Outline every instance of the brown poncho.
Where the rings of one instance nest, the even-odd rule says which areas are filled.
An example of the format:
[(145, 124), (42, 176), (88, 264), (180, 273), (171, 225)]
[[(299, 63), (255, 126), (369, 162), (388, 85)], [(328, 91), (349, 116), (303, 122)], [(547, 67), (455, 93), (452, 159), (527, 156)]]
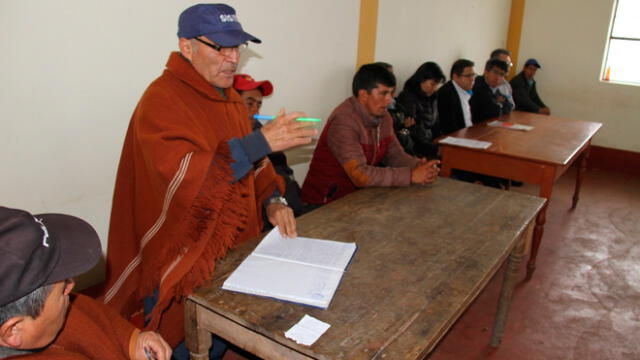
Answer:
[(142, 299), (158, 287), (159, 299), (151, 315), (147, 329), (159, 331), (173, 347), (183, 339), (183, 297), (210, 279), (214, 269), (215, 260), (224, 256), (228, 249), (243, 241), (259, 234), (262, 224), (261, 204), (278, 187), (283, 194), (282, 180), (276, 175), (271, 164), (251, 171), (238, 182), (233, 182), (230, 151), (227, 142), (232, 137), (240, 138), (251, 132), (247, 111), (239, 95), (232, 89), (225, 89), (226, 99), (197, 73), (190, 63), (178, 53), (172, 53), (163, 74), (151, 84), (142, 97), (132, 117), (124, 143), (116, 180), (109, 233), (106, 282), (104, 301), (129, 318), (142, 308)]
[(136, 341), (140, 331), (117, 314), (114, 310), (91, 298), (78, 294), (72, 294), (70, 307), (63, 327), (53, 343), (41, 350), (28, 354), (16, 356), (15, 360), (70, 360), (89, 359), (112, 360), (125, 360), (134, 359)]

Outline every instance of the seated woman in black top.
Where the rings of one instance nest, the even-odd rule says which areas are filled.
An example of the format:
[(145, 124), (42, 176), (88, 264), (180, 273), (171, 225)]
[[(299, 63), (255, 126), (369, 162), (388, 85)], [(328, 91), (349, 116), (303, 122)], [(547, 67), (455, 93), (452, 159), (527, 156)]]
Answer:
[(409, 153), (415, 154), (416, 156), (432, 158), (437, 156), (437, 145), (432, 141), (440, 135), (438, 120), (437, 101), (437, 97), (436, 92), (440, 85), (445, 81), (445, 77), (440, 67), (435, 62), (424, 62), (406, 82), (402, 91), (396, 100), (399, 109), (403, 110), (405, 118), (413, 118), (416, 124), (405, 129), (402, 123), (398, 123), (396, 127), (396, 132), (406, 132), (408, 129), (412, 142), (412, 149), (404, 149)]

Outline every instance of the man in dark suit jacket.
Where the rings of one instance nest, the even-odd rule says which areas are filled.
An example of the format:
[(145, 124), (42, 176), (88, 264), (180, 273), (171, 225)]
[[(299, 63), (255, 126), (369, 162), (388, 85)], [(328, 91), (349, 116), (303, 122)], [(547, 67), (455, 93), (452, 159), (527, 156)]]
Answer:
[(501, 85), (508, 70), (508, 64), (502, 60), (496, 59), (491, 59), (486, 62), (483, 76), (478, 77), (475, 81), (473, 89), (473, 94), (470, 100), (470, 104), (473, 122), (478, 123), (493, 118), (497, 118), (512, 111), (512, 106), (504, 94), (501, 94), (498, 88)]
[(438, 110), (440, 125), (443, 134), (448, 134), (471, 125), (472, 121), (471, 113), (468, 102), (476, 74), (475, 74), (472, 61), (464, 59), (460, 59), (453, 63), (450, 76), (452, 78), (438, 90)]
[(513, 96), (516, 106), (516, 110), (550, 115), (550, 110), (543, 102), (538, 95), (534, 78), (536, 72), (541, 67), (536, 59), (528, 59), (525, 63), (522, 71), (510, 81), (513, 91)]
[[(438, 92), (438, 106), (439, 116), (442, 134), (448, 134), (471, 125), (477, 122), (472, 116), (469, 100), (472, 96), (472, 91), (476, 75), (473, 68), (474, 63), (469, 60), (464, 59), (460, 59), (453, 63), (451, 71), (451, 80), (441, 87)], [(460, 180), (470, 182), (479, 182), (485, 185), (500, 188), (501, 184), (500, 179), (457, 169), (453, 169), (452, 176)]]

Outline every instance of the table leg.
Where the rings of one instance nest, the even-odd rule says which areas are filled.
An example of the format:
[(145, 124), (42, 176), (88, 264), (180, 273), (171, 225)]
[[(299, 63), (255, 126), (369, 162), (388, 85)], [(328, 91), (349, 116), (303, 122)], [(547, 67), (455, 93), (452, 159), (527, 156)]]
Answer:
[(191, 360), (209, 360), (209, 350), (212, 344), (211, 333), (198, 326), (197, 309), (198, 304), (188, 299), (185, 302), (185, 344), (190, 353)]
[(526, 252), (527, 242), (531, 240), (533, 224), (530, 224), (520, 237), (519, 243), (509, 256), (506, 270), (501, 291), (491, 339), (491, 346), (495, 347), (499, 346), (503, 336), (508, 312), (510, 306), (515, 285), (519, 266)]
[(535, 264), (538, 251), (540, 246), (546, 220), (546, 212), (551, 198), (555, 172), (555, 168), (549, 167), (544, 170), (543, 179), (541, 182), (539, 196), (545, 198), (546, 201), (536, 217), (530, 256), (527, 266), (527, 272), (526, 279), (527, 281), (531, 279), (536, 266)]
[(579, 200), (579, 195), (582, 182), (584, 175), (586, 171), (589, 154), (590, 150), (590, 146), (589, 145), (581, 155), (581, 158), (579, 162), (579, 166), (576, 178), (576, 182), (571, 209), (575, 209)]
[(440, 176), (449, 178), (451, 175), (451, 167), (447, 165), (447, 164), (443, 162), (441, 166), (440, 172), (439, 174)]

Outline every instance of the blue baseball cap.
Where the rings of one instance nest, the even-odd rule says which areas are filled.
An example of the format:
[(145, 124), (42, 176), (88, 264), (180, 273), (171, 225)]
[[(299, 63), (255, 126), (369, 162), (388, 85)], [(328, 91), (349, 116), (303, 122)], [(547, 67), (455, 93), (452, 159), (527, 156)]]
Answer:
[(538, 68), (541, 68), (541, 66), (536, 59), (532, 58), (529, 58), (525, 63), (525, 67), (531, 65), (532, 65)]
[(245, 32), (238, 21), (235, 10), (231, 7), (225, 4), (198, 4), (188, 8), (182, 12), (179, 18), (178, 30), (177, 37), (190, 39), (200, 36), (204, 36), (210, 40), (224, 47), (232, 47), (240, 45), (249, 41), (256, 43), (261, 43), (261, 40)]

